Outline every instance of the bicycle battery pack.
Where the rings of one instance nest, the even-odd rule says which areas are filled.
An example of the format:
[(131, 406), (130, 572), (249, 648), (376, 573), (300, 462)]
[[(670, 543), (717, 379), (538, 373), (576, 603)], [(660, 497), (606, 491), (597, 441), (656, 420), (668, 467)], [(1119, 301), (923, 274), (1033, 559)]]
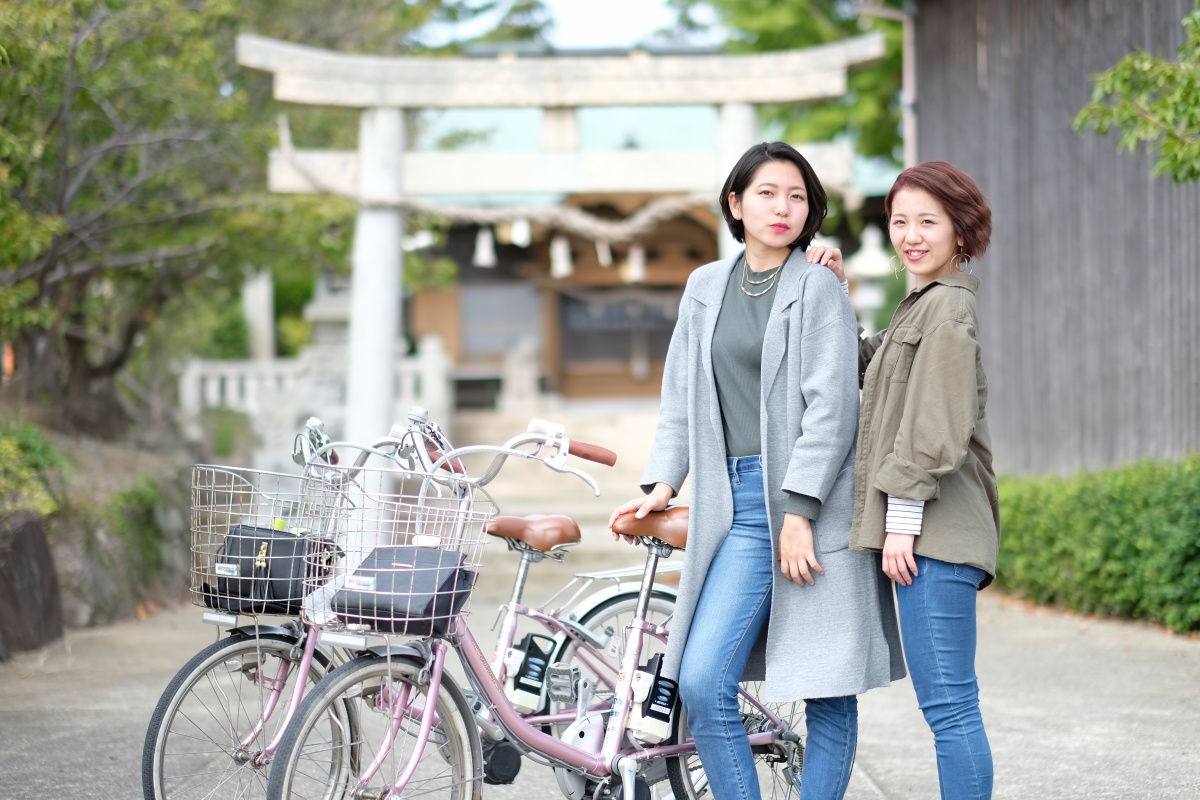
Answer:
[(633, 700), (627, 725), (630, 736), (645, 744), (659, 744), (671, 735), (672, 720), (678, 692), (677, 682), (668, 678), (661, 677), (663, 654), (659, 653), (653, 656), (645, 666), (637, 668), (632, 683)]
[(506, 673), (505, 694), (520, 713), (527, 714), (539, 711), (545, 700), (547, 670), (555, 643), (554, 638), (529, 632), (517, 645), (508, 649), (505, 660)]
[(332, 605), (334, 611), (346, 624), (361, 624), (380, 632), (416, 635), (442, 634), (448, 630), (450, 622), (467, 602), (477, 574), (465, 566), (465, 556), (460, 552), (411, 545), (377, 546), (345, 579), (344, 586), (335, 593)]

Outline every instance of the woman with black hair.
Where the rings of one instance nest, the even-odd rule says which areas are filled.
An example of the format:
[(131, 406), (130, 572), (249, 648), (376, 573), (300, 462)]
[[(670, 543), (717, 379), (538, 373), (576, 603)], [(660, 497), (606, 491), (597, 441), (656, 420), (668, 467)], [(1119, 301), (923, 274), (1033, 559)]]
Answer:
[(666, 361), (659, 422), (641, 487), (647, 496), (623, 504), (611, 517), (664, 509), (689, 477), (691, 484), (689, 527), (684, 566), (664, 671), (680, 681), (680, 696), (715, 800), (759, 799), (752, 754), (739, 713), (737, 686), (740, 680), (766, 680), (764, 699), (771, 702), (804, 701), (807, 735), (801, 785), (801, 800), (839, 800), (847, 789), (857, 742), (857, 694), (904, 676), (891, 590), (876, 553), (849, 550), (858, 403), (857, 324), (845, 292), (827, 267), (840, 268), (841, 252), (821, 247), (805, 253), (828, 211), (825, 193), (809, 162), (792, 147), (778, 142), (752, 146), (730, 172), (719, 201), (730, 232), (746, 249), (735, 258), (702, 266), (689, 277)]

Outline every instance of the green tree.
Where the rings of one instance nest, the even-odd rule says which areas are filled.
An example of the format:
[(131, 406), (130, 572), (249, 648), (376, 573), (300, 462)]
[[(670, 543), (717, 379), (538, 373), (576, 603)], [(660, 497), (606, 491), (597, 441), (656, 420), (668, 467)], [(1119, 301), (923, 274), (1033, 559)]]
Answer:
[(1138, 49), (1123, 58), (1111, 69), (1094, 77), (1093, 100), (1075, 117), (1074, 126), (1078, 131), (1093, 130), (1101, 136), (1114, 128), (1120, 131), (1118, 148), (1133, 152), (1141, 142), (1156, 158), (1152, 171), (1153, 176), (1168, 175), (1178, 183), (1200, 180), (1200, 0), (1194, 10), (1182, 20), (1187, 37), (1173, 60)]
[[(326, 48), (375, 53), (430, 52), (420, 34), (430, 23), (456, 23), (515, 7), (515, 16), (499, 15), (511, 35), (529, 36), (541, 30), (535, 2), (486, 2), (479, 0), (348, 0), (334, 4), (314, 0), (25, 0), (0, 7), (0, 334), (14, 343), (20, 397), (67, 406), (81, 398), (113, 395), (116, 379), (148, 337), (178, 325), (193, 308), (233, 303), (247, 269), (270, 269), (275, 275), (283, 302), (301, 305), (317, 272), (346, 264), (353, 205), (329, 198), (271, 196), (265, 192), (267, 152), (276, 142), (278, 105), (272, 100), (270, 76), (239, 68), (234, 55), (235, 36), (244, 30)], [(302, 114), (293, 126), (297, 139), (335, 146), (354, 145), (357, 116), (332, 110)]]
[[(766, 52), (816, 46), (862, 34), (864, 25), (884, 32), (887, 44), (884, 60), (852, 71), (848, 78), (848, 92), (843, 98), (806, 105), (770, 106), (762, 108), (763, 121), (784, 125), (784, 138), (791, 141), (827, 140), (846, 132), (854, 138), (858, 151), (867, 156), (883, 156), (900, 163), (900, 92), (902, 49), (902, 32), (898, 22), (859, 17), (852, 2), (845, 0), (668, 0), (679, 16), (673, 35), (683, 39), (716, 25), (728, 32), (727, 51), (738, 53)], [(901, 2), (883, 2), (885, 6), (902, 7)]]

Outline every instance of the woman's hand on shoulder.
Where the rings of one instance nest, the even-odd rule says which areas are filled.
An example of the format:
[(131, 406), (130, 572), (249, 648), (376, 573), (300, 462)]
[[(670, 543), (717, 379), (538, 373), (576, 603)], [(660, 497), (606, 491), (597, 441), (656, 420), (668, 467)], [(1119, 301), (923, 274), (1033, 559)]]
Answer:
[[(644, 518), (649, 512), (665, 510), (676, 491), (669, 485), (661, 482), (656, 484), (654, 489), (646, 496), (631, 500), (617, 507), (610, 516), (608, 525), (611, 530), (618, 517), (631, 512), (639, 519)], [(613, 531), (614, 541), (622, 537), (628, 543), (632, 544), (636, 540), (632, 537), (623, 537)]]
[(887, 533), (882, 553), (883, 570), (892, 580), (901, 585), (908, 586), (912, 584), (912, 580), (918, 573), (913, 553), (915, 536), (910, 534), (894, 533)]
[(805, 253), (806, 260), (812, 263), (825, 266), (833, 272), (839, 282), (845, 282), (845, 277), (841, 249), (819, 244), (813, 244)]
[(780, 540), (780, 569), (786, 577), (801, 586), (812, 585), (816, 582), (813, 573), (824, 575), (824, 571), (816, 558), (811, 521), (806, 517), (797, 514), (785, 513)]

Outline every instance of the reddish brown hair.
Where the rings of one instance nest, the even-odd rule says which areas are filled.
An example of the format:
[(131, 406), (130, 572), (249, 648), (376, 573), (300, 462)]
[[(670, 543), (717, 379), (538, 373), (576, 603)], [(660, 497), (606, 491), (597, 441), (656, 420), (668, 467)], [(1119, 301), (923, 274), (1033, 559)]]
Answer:
[(917, 188), (926, 191), (940, 203), (951, 220), (956, 232), (963, 240), (961, 251), (969, 260), (983, 255), (990, 241), (991, 229), (991, 211), (987, 200), (973, 179), (964, 172), (946, 161), (928, 161), (907, 169), (898, 176), (884, 201), (885, 215), (890, 219), (893, 199), (898, 191), (908, 188)]

